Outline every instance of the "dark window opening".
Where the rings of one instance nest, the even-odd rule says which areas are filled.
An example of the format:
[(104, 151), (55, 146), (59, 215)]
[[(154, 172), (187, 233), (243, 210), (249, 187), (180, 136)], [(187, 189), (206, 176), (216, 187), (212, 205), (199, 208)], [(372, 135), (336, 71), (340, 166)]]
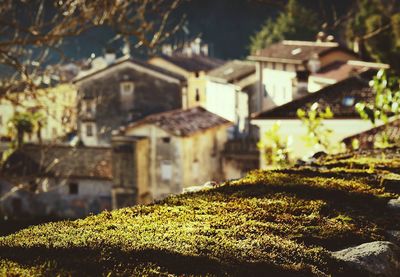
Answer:
[(86, 133), (88, 137), (89, 137), (93, 136), (93, 129), (92, 124), (87, 124), (86, 127)]
[(77, 183), (70, 183), (69, 186), (69, 194), (72, 195), (77, 195), (79, 192), (79, 187)]
[(200, 94), (199, 89), (196, 89), (195, 101), (198, 102), (200, 101)]

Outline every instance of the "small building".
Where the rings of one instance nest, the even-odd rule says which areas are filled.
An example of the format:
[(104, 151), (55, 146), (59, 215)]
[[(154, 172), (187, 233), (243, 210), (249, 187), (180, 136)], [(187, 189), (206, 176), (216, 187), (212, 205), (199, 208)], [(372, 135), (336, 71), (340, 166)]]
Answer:
[(206, 99), (206, 76), (209, 71), (222, 65), (224, 62), (218, 59), (209, 56), (208, 49), (208, 45), (202, 43), (199, 37), (198, 38), (177, 49), (173, 49), (170, 47), (164, 47), (162, 55), (153, 57), (148, 60), (150, 64), (161, 67), (167, 70), (181, 75), (185, 77), (187, 82), (187, 88), (183, 91), (182, 98), (182, 105), (183, 109), (198, 106), (204, 106)]
[(331, 85), (343, 80), (349, 77), (357, 75), (368, 70), (388, 69), (390, 66), (386, 64), (367, 62), (355, 60), (349, 60), (347, 61), (336, 61), (329, 64), (321, 68), (316, 72), (309, 75), (308, 81), (308, 91), (313, 92), (317, 91), (329, 85)]
[(259, 103), (259, 110), (264, 110), (287, 103), (298, 98), (308, 95), (308, 80), (310, 75), (317, 72), (320, 69), (334, 62), (340, 61), (357, 60), (358, 58), (357, 54), (349, 49), (340, 45), (335, 42), (307, 41), (293, 41), (285, 40), (274, 44), (249, 56), (248, 59), (257, 62), (258, 89), (259, 99), (263, 99)]
[(111, 136), (112, 130), (117, 129), (121, 126), (143, 118), (148, 115), (175, 109), (182, 107), (182, 93), (185, 89), (186, 85), (185, 77), (156, 66), (128, 56), (115, 60), (115, 55), (108, 53), (105, 60), (95, 62), (92, 69), (82, 72), (75, 78), (74, 82), (79, 89), (78, 114), (78, 132), (81, 141), (87, 146), (111, 145)]
[(259, 112), (258, 107), (257, 81), (255, 71), (255, 64), (251, 62), (247, 62), (238, 60), (233, 60), (208, 72), (207, 76), (206, 93), (206, 98), (204, 106), (207, 110), (216, 114), (234, 123), (233, 129), (230, 134), (230, 138), (244, 137), (258, 135), (257, 130), (252, 130), (256, 126), (250, 126), (250, 117), (252, 113)]
[(196, 107), (184, 110), (180, 109), (148, 116), (141, 120), (130, 124), (121, 128), (119, 132), (115, 132), (113, 136), (122, 137), (137, 137), (148, 138), (149, 142), (148, 153), (141, 154), (148, 157), (148, 166), (147, 171), (137, 172), (143, 177), (146, 173), (148, 176), (151, 199), (162, 199), (168, 195), (182, 192), (183, 188), (213, 180), (218, 181), (223, 180), (221, 153), (227, 140), (227, 128), (233, 124), (221, 117), (209, 112), (203, 108)]
[(0, 204), (4, 213), (13, 216), (35, 217), (52, 216), (62, 218), (76, 218), (98, 213), (102, 211), (111, 209), (111, 191), (113, 183), (112, 176), (112, 152), (110, 147), (73, 147), (61, 145), (44, 145), (26, 144), (11, 155), (4, 164), (1, 173), (2, 196)]
[[(304, 138), (308, 131), (302, 122), (297, 116), (297, 109), (303, 109), (307, 110), (315, 103), (319, 104), (320, 109), (324, 109), (329, 106), (334, 115), (332, 119), (325, 119), (323, 123), (325, 127), (333, 131), (331, 138), (331, 143), (340, 143), (344, 138), (367, 130), (373, 127), (370, 122), (361, 118), (355, 108), (356, 103), (361, 102), (373, 102), (375, 98), (374, 90), (369, 86), (369, 82), (374, 75), (373, 71), (368, 71), (361, 74), (346, 79), (315, 92), (304, 97), (266, 111), (256, 114), (253, 118), (252, 123), (260, 127), (260, 137), (278, 121), (280, 122), (280, 134), (285, 137), (291, 137), (293, 143), (291, 147), (292, 151), (292, 158), (299, 158), (308, 157), (315, 153), (324, 149), (313, 146), (308, 146)], [(261, 167), (265, 167), (265, 161), (260, 156), (260, 161)]]

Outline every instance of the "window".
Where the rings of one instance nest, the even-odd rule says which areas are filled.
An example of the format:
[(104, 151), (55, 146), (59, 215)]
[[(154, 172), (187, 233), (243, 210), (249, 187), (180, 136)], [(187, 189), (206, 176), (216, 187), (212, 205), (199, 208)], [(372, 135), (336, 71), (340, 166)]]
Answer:
[(69, 183), (69, 194), (72, 195), (77, 195), (79, 192), (79, 187), (78, 183)]
[(195, 101), (198, 102), (200, 101), (200, 93), (198, 88), (196, 88)]
[(86, 135), (89, 137), (93, 136), (93, 128), (92, 124), (86, 124)]
[(161, 177), (162, 181), (168, 181), (172, 179), (172, 162), (168, 160), (165, 160), (161, 162)]
[(345, 96), (342, 100), (342, 104), (345, 106), (349, 107), (354, 105), (355, 102), (355, 98), (351, 96)]
[(132, 82), (125, 81), (120, 84), (120, 101), (122, 110), (127, 111), (133, 108), (134, 92), (134, 83)]
[(192, 174), (194, 179), (197, 179), (199, 176), (199, 162), (196, 158), (193, 162), (192, 167)]

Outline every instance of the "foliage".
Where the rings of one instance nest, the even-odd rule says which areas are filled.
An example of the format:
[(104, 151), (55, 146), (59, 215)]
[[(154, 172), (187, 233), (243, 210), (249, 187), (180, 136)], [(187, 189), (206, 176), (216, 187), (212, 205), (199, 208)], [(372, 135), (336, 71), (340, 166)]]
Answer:
[(398, 61), (400, 58), (400, 31), (399, 33), (400, 12), (398, 0), (385, 1), (381, 0), (360, 0), (356, 2), (354, 10), (354, 16), (350, 17), (347, 23), (346, 30), (346, 39), (351, 43), (358, 42), (362, 56), (365, 60), (369, 56), (377, 61), (390, 64), (391, 68), (399, 72), (400, 68)]
[(287, 4), (283, 11), (279, 14), (275, 20), (268, 19), (258, 32), (250, 38), (250, 51), (253, 53), (283, 39), (306, 40), (314, 40), (318, 31), (319, 25), (318, 16), (312, 11), (306, 8), (296, 0), (290, 0)]
[[(10, 121), (8, 125), (9, 133), (12, 139), (12, 142), (15, 143), (16, 141), (16, 145), (12, 145), (12, 148), (22, 146), (24, 139), (25, 134), (31, 134), (35, 132), (35, 131), (39, 131), (41, 123), (43, 120), (43, 114), (40, 112), (23, 112), (21, 113), (16, 113)], [(17, 138), (17, 140), (14, 139)]]
[[(369, 103), (361, 102), (357, 103), (355, 107), (357, 111), (363, 119), (368, 120), (375, 126), (379, 120), (380, 121), (387, 126), (390, 121), (397, 119), (400, 115), (400, 81), (398, 77), (390, 76), (383, 70), (380, 70), (370, 83), (370, 85), (373, 89), (375, 93), (375, 98), (373, 103)], [(389, 139), (387, 133), (388, 131), (386, 126), (386, 130), (381, 135), (376, 142), (376, 145), (381, 147), (390, 146), (392, 142)]]
[[(259, 275), (267, 271), (274, 275), (284, 276), (298, 274), (303, 275), (352, 275), (345, 268), (331, 257), (327, 250), (336, 250), (359, 243), (385, 239), (387, 228), (399, 228), (399, 215), (385, 207), (389, 196), (398, 198), (398, 194), (389, 194), (376, 178), (381, 174), (379, 167), (369, 173), (353, 171), (351, 162), (367, 163), (368, 153), (364, 156), (330, 159), (331, 164), (336, 163), (335, 171), (316, 167), (312, 172), (308, 169), (273, 171), (256, 171), (239, 180), (229, 182), (217, 188), (195, 193), (173, 196), (152, 205), (128, 208), (107, 212), (81, 220), (60, 222), (31, 227), (9, 236), (0, 238), (0, 272), (13, 272), (40, 275), (44, 272), (54, 275), (58, 273), (98, 276), (110, 273), (118, 275), (167, 275), (172, 276), (203, 275)], [(398, 161), (398, 155), (385, 154), (386, 163)], [(379, 164), (378, 156), (375, 163)], [(374, 177), (369, 179), (361, 176)]]
[(309, 146), (317, 147), (321, 145), (326, 152), (331, 153), (337, 152), (341, 147), (336, 145), (331, 141), (332, 130), (324, 126), (323, 121), (326, 119), (330, 119), (334, 116), (329, 106), (324, 109), (320, 109), (318, 103), (314, 103), (308, 110), (298, 109), (297, 114), (298, 118), (300, 119), (307, 130), (307, 134), (304, 138)]
[(271, 129), (265, 132), (263, 139), (258, 142), (257, 146), (260, 150), (262, 154), (265, 161), (266, 165), (276, 166), (277, 167), (281, 167), (286, 166), (290, 164), (290, 142), (288, 137), (283, 137), (279, 132), (280, 126), (280, 122), (275, 122)]

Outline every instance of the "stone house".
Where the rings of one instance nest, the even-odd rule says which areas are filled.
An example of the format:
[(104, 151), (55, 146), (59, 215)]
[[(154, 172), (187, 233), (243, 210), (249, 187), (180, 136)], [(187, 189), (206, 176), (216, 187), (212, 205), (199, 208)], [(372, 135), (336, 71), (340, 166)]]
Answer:
[(123, 125), (141, 119), (146, 116), (152, 114), (166, 111), (182, 107), (181, 97), (182, 91), (187, 84), (184, 77), (148, 63), (127, 56), (119, 59), (107, 56), (106, 64), (102, 66), (95, 66), (91, 69), (78, 75), (74, 82), (78, 88), (79, 93), (78, 108), (78, 124), (80, 140), (86, 145), (90, 146), (111, 144), (111, 131)]
[[(376, 72), (370, 70), (357, 75), (343, 80), (304, 97), (266, 111), (257, 114), (253, 117), (252, 123), (260, 127), (260, 137), (278, 121), (280, 122), (280, 135), (284, 137), (291, 137), (292, 158), (301, 158), (308, 157), (317, 152), (323, 150), (322, 148), (308, 145), (303, 137), (307, 134), (307, 130), (302, 122), (297, 116), (297, 109), (308, 109), (316, 102), (322, 110), (329, 105), (334, 115), (332, 119), (325, 119), (323, 123), (325, 127), (333, 131), (330, 139), (332, 143), (339, 143), (345, 138), (364, 131), (368, 130), (373, 127), (370, 122), (361, 118), (355, 108), (356, 103), (361, 102), (370, 102), (374, 101), (374, 94), (373, 89), (369, 86), (369, 82)], [(261, 168), (266, 166), (261, 154), (260, 159)]]
[(225, 119), (207, 111), (204, 108), (197, 107), (184, 110), (180, 109), (162, 113), (151, 115), (137, 122), (131, 123), (113, 134), (118, 137), (143, 137), (149, 140), (148, 154), (143, 153), (148, 159), (148, 170), (143, 172), (138, 172), (139, 175), (148, 176), (151, 199), (162, 199), (168, 195), (182, 192), (183, 188), (197, 184), (201, 184), (211, 180), (219, 181), (224, 179), (222, 168), (221, 153), (227, 140), (227, 129), (232, 124)]
[(306, 41), (291, 41), (285, 40), (274, 44), (249, 56), (248, 59), (256, 62), (257, 66), (258, 86), (259, 99), (263, 99), (259, 102), (259, 109), (264, 110), (287, 103), (298, 98), (305, 96), (309, 93), (309, 76), (317, 72), (321, 69), (335, 62), (345, 62), (358, 59), (357, 54), (349, 49), (334, 42)]
[(39, 216), (53, 216), (61, 218), (76, 218), (98, 213), (103, 210), (111, 210), (112, 168), (112, 152), (110, 147), (74, 147), (62, 145), (47, 145), (25, 144), (22, 148), (18, 149), (6, 160), (1, 171), (1, 199), (0, 204), (4, 214), (12, 216), (34, 217)]
[(204, 106), (206, 99), (206, 84), (207, 80), (206, 76), (209, 71), (217, 67), (221, 66), (224, 62), (218, 59), (209, 56), (208, 50), (208, 46), (203, 44), (199, 38), (198, 38), (193, 41), (189, 42), (181, 48), (173, 50), (170, 48), (164, 49), (163, 54), (159, 56), (152, 57), (148, 61), (150, 64), (155, 65), (184, 76), (187, 82), (187, 88), (183, 91), (182, 98), (182, 108), (189, 108), (201, 105)]

